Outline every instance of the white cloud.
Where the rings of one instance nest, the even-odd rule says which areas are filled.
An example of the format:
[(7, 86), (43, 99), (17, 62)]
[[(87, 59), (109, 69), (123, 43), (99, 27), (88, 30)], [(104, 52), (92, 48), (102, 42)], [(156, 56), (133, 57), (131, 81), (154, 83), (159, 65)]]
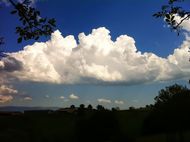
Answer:
[(18, 91), (13, 88), (12, 86), (3, 84), (2, 83), (0, 78), (0, 103), (4, 103), (9, 102), (13, 100), (13, 96), (18, 94)]
[(16, 89), (11, 85), (9, 84), (11, 84), (11, 80), (14, 80), (15, 78), (15, 77), (11, 75), (14, 71), (22, 70), (22, 63), (15, 59), (15, 58), (9, 56), (5, 58), (1, 58), (0, 61), (0, 103), (3, 103), (12, 101), (15, 97), (12, 96), (15, 96), (22, 95), (22, 93), (19, 93), (17, 89)]
[(32, 97), (27, 96), (27, 97), (22, 98), (26, 101), (32, 101)]
[(5, 103), (9, 102), (13, 100), (13, 96), (9, 95), (0, 95), (0, 103)]
[(62, 99), (66, 98), (63, 96), (58, 97), (61, 99)]
[(123, 105), (124, 103), (124, 101), (119, 100), (115, 100), (114, 103), (116, 104)]
[[(110, 31), (103, 27), (102, 28), (94, 29), (91, 34), (87, 35), (83, 33), (79, 33), (79, 45), (72, 35), (65, 37), (64, 38), (58, 30), (53, 33), (50, 40), (46, 42), (37, 42), (32, 45), (28, 45), (21, 51), (13, 53), (9, 53), (10, 56), (18, 61), (18, 63), (22, 65), (21, 69), (10, 72), (11, 76), (22, 80), (42, 82), (60, 83), (64, 84), (85, 83), (123, 83), (127, 84), (142, 83), (166, 80), (172, 80), (182, 78), (188, 78), (190, 75), (190, 65), (188, 61), (189, 57), (190, 38), (188, 36), (180, 47), (174, 50), (174, 53), (165, 58), (160, 57), (152, 53), (145, 52), (144, 54), (138, 51), (135, 45), (135, 41), (132, 37), (125, 35), (120, 36), (114, 41), (111, 40)], [(1, 63), (2, 67), (5, 63)]]
[(0, 94), (3, 95), (13, 95), (18, 93), (18, 91), (12, 88), (10, 87), (12, 86), (0, 85)]
[(111, 100), (102, 98), (96, 100), (100, 103), (106, 103), (110, 104), (111, 102)]
[(72, 99), (76, 100), (80, 98), (74, 94), (72, 94), (68, 97), (71, 99)]

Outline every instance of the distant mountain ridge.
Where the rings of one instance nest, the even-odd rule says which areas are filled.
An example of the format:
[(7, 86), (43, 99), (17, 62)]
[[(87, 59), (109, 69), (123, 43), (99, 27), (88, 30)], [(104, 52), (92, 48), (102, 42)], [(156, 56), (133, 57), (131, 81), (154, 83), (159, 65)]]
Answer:
[(0, 106), (0, 111), (11, 111), (9, 112), (14, 111), (24, 112), (26, 110), (56, 110), (60, 108), (58, 107), (35, 107), (21, 106)]

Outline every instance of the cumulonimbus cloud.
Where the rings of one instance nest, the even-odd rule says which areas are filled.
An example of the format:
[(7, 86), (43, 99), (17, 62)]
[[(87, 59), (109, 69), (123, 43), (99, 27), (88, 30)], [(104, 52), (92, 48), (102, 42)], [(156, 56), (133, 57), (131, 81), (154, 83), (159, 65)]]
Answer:
[(153, 53), (147, 53), (149, 52), (142, 53), (138, 51), (133, 38), (127, 35), (120, 35), (115, 41), (111, 40), (110, 31), (103, 27), (97, 29), (93, 29), (89, 36), (82, 33), (79, 34), (79, 39), (78, 44), (73, 35), (65, 36), (64, 38), (58, 30), (52, 33), (50, 41), (44, 42), (37, 42), (32, 45), (25, 46), (23, 50), (13, 53), (9, 53), (9, 57), (16, 59), (22, 68), (11, 72), (11, 76), (20, 80), (57, 83), (65, 84), (84, 83), (107, 83), (116, 84), (123, 83), (127, 84), (142, 83), (167, 80), (184, 79), (190, 76), (190, 71), (189, 56), (190, 38), (186, 36), (186, 39), (179, 48), (175, 49), (173, 54), (170, 55), (166, 58), (159, 57)]

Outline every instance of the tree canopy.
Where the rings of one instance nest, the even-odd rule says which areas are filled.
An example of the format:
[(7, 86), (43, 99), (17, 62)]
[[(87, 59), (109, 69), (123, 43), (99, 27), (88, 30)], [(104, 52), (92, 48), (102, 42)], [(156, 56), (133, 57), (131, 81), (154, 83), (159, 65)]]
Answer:
[(162, 106), (168, 104), (172, 105), (176, 105), (176, 103), (181, 103), (179, 107), (185, 104), (183, 104), (184, 102), (180, 100), (184, 99), (184, 101), (188, 98), (190, 98), (190, 96), (189, 91), (190, 91), (186, 86), (182, 86), (177, 84), (174, 84), (174, 85), (164, 88), (166, 89), (162, 89), (159, 91), (159, 95), (155, 97), (155, 102), (156, 100), (155, 105), (157, 107)]
[(149, 133), (178, 132), (182, 133), (181, 132), (187, 130), (185, 129), (189, 129), (190, 125), (189, 120), (190, 118), (188, 114), (190, 113), (190, 89), (184, 86), (176, 84), (174, 84), (174, 85), (166, 87), (165, 89), (160, 90), (160, 91), (157, 97), (155, 97), (155, 104), (153, 105), (152, 112), (151, 112), (149, 117), (146, 119), (145, 124), (145, 130)]

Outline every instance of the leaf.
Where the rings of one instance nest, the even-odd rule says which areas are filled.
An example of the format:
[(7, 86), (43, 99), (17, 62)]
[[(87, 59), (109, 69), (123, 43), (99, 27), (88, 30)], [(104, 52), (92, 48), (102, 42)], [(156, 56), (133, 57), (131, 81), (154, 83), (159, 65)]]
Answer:
[(162, 8), (162, 10), (166, 10), (169, 6), (167, 5), (163, 5)]
[(26, 23), (26, 20), (23, 20), (23, 25), (27, 24)]
[(33, 2), (30, 0), (24, 0), (23, 3), (23, 4), (27, 5), (27, 6), (31, 4)]
[(158, 14), (156, 13), (151, 16), (156, 17), (157, 17)]
[(39, 39), (39, 36), (38, 36), (34, 39), (37, 40)]
[(165, 21), (169, 23), (171, 21), (169, 19), (165, 19), (167, 20)]
[(14, 10), (9, 13), (13, 14), (17, 13), (17, 10)]
[(21, 43), (22, 41), (22, 37), (19, 37), (17, 40), (18, 43)]
[(49, 24), (55, 27), (56, 27), (55, 22), (56, 22), (55, 19), (50, 19), (48, 22)]
[(174, 19), (174, 16), (172, 16), (171, 21), (175, 20)]
[(174, 19), (171, 23), (173, 24), (171, 25), (175, 25), (176, 23), (176, 21)]
[(168, 14), (167, 14), (164, 16), (168, 19), (170, 19), (170, 15)]
[(40, 11), (36, 11), (37, 14), (40, 15)]

